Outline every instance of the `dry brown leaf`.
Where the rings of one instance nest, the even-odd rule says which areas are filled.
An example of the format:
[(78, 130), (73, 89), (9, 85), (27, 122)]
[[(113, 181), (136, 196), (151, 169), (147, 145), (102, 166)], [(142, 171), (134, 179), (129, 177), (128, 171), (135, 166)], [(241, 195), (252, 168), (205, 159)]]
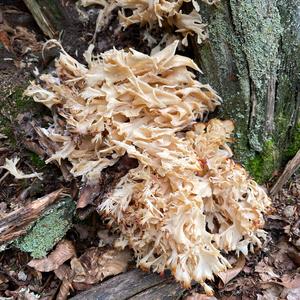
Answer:
[(259, 275), (262, 280), (262, 281), (266, 282), (276, 279), (274, 278), (279, 278), (279, 275), (275, 274), (272, 267), (264, 262), (266, 261), (261, 260), (256, 266), (255, 268), (255, 272), (259, 273)]
[(27, 28), (19, 26), (18, 26), (14, 29), (14, 33), (12, 37), (11, 42), (16, 53), (17, 52), (18, 52), (23, 55), (29, 52), (37, 52), (42, 50), (43, 45), (42, 43), (37, 41), (36, 36), (33, 32), (29, 31)]
[(296, 266), (294, 262), (289, 255), (290, 252), (292, 248), (290, 244), (285, 239), (283, 240), (277, 244), (277, 249), (279, 250), (271, 254), (270, 259), (272, 259), (273, 263), (274, 266), (278, 269), (284, 269), (285, 271), (289, 271), (294, 270)]
[(5, 31), (1, 30), (0, 33), (0, 43), (4, 46), (6, 50), (10, 51), (11, 45), (11, 43), (8, 35)]
[(257, 294), (257, 300), (275, 300), (282, 299), (279, 297), (282, 289), (275, 285), (262, 292), (262, 296), (261, 294)]
[(94, 229), (92, 226), (90, 226), (83, 224), (74, 224), (73, 228), (75, 229), (79, 236), (80, 241), (81, 240), (85, 240), (86, 239), (93, 233)]
[(245, 265), (245, 263), (246, 261), (244, 256), (242, 254), (237, 261), (234, 267), (225, 271), (218, 273), (218, 275), (222, 281), (224, 285), (225, 285), (234, 278), (241, 272)]
[(130, 256), (129, 251), (120, 251), (113, 249), (114, 250), (109, 249), (104, 251), (100, 248), (91, 247), (79, 258), (73, 258), (71, 261), (71, 268), (74, 273), (73, 282), (79, 283), (92, 284), (96, 283), (111, 275), (116, 275), (125, 271), (127, 267)]
[(283, 274), (281, 278), (282, 285), (286, 288), (291, 289), (300, 288), (300, 274), (296, 274), (295, 276), (292, 276), (288, 274)]
[(1, 217), (0, 222), (0, 243), (6, 243), (26, 233), (27, 231), (28, 225), (35, 221), (45, 210), (48, 207), (56, 201), (58, 201), (64, 189), (59, 189), (38, 199), (34, 201), (30, 202), (23, 207), (14, 210), (8, 213)]
[(185, 298), (185, 300), (217, 300), (217, 298), (209, 296), (208, 296), (205, 294), (193, 293), (193, 294)]
[(3, 274), (0, 273), (0, 285), (1, 285), (5, 283), (9, 282), (9, 280), (7, 276)]
[(71, 268), (67, 265), (66, 264), (62, 264), (60, 267), (55, 270), (54, 271), (55, 275), (61, 280), (64, 280), (62, 279), (66, 278), (70, 279), (72, 276), (72, 272)]
[(72, 286), (75, 290), (80, 291), (88, 290), (94, 285), (85, 283), (77, 282), (72, 282)]
[(294, 263), (298, 266), (300, 266), (300, 251), (295, 249), (296, 248), (290, 247), (290, 250), (289, 248), (287, 255), (288, 253), (289, 258), (291, 258)]
[(29, 262), (28, 265), (33, 268), (41, 272), (49, 272), (54, 270), (58, 268), (66, 261), (70, 259), (75, 256), (76, 256), (76, 254), (74, 246), (72, 242), (67, 240), (62, 240), (56, 247), (56, 249), (51, 252), (48, 256), (48, 257), (41, 259), (34, 259)]
[(68, 296), (70, 292), (70, 289), (72, 289), (72, 285), (69, 280), (65, 278), (66, 279), (63, 279), (59, 289), (59, 291), (57, 295), (56, 300), (64, 300), (68, 299)]
[(88, 185), (84, 186), (80, 192), (80, 194), (79, 198), (77, 202), (77, 209), (79, 208), (83, 208), (92, 203), (94, 203), (93, 202), (97, 196), (99, 196), (101, 189), (101, 185), (99, 184), (96, 184), (92, 185)]

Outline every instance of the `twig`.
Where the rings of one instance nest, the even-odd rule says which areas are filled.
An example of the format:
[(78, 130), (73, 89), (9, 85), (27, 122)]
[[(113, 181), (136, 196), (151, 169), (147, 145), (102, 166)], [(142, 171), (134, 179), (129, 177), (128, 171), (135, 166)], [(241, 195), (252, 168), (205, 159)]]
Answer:
[(40, 3), (39, 2), (41, 1), (33, 0), (24, 0), (24, 2), (32, 14), (36, 22), (45, 35), (46, 35), (51, 38), (54, 38), (57, 34), (57, 30), (52, 21), (54, 20), (50, 20), (49, 15), (50, 14), (46, 15), (45, 11), (45, 7)]
[(278, 192), (289, 179), (298, 168), (299, 168), (300, 164), (300, 150), (298, 150), (298, 151), (294, 158), (288, 162), (282, 174), (272, 188), (270, 192), (270, 195), (273, 196), (277, 194)]
[(1, 177), (0, 181), (0, 185), (4, 180), (10, 173), (8, 171)]

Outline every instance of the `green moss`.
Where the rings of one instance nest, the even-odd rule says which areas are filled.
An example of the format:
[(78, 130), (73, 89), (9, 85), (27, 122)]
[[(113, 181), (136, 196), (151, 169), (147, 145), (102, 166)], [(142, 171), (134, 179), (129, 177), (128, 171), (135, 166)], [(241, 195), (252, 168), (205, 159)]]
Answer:
[(263, 144), (263, 152), (255, 154), (255, 156), (249, 159), (245, 164), (246, 168), (254, 179), (259, 183), (263, 183), (269, 180), (272, 176), (273, 171), (278, 168), (278, 160), (279, 152), (273, 140), (269, 140)]
[[(276, 146), (280, 144), (272, 132), (266, 132), (266, 115), (269, 79), (276, 77), (279, 66), (280, 57), (278, 52), (283, 29), (279, 12), (277, 6), (263, 0), (233, 0), (229, 1), (223, 1), (216, 7), (207, 6), (199, 3), (208, 24), (209, 41), (196, 48), (198, 61), (204, 73), (207, 82), (213, 86), (220, 94), (224, 101), (219, 110), (218, 117), (222, 119), (230, 119), (235, 121), (235, 142), (233, 146), (235, 157), (238, 161), (248, 166), (257, 177), (266, 178), (270, 176), (259, 174), (263, 164), (272, 165), (272, 161), (267, 154), (269, 140), (276, 141)], [(282, 136), (286, 136), (287, 129), (286, 122), (283, 126)], [(274, 122), (277, 127), (276, 118)]]
[(26, 97), (22, 95), (15, 99), (16, 107), (16, 113), (24, 112), (29, 110), (33, 107), (37, 105), (31, 97)]
[[(0, 121), (0, 133), (4, 134), (7, 137), (12, 150), (15, 150), (17, 145), (17, 143), (13, 130), (12, 126), (8, 122)], [(1, 115), (0, 118), (1, 120)]]
[(23, 95), (24, 90), (26, 86), (16, 87), (13, 91), (6, 91), (4, 94), (5, 101), (1, 109), (1, 113), (7, 118), (14, 118), (20, 113), (22, 113), (36, 107), (37, 105), (31, 97), (27, 97)]
[(288, 147), (287, 148), (284, 153), (284, 159), (287, 160), (295, 156), (298, 151), (299, 151), (300, 147), (300, 124), (298, 124), (298, 125), (295, 129), (292, 135), (292, 137)]
[(47, 254), (54, 246), (66, 233), (72, 225), (72, 219), (74, 214), (75, 208), (75, 203), (70, 197), (66, 197), (44, 213), (44, 215), (30, 228), (28, 232), (25, 236), (18, 239), (14, 242), (14, 245), (21, 250), (25, 252), (29, 252), (33, 258), (40, 258), (46, 256)]
[(200, 47), (195, 44), (195, 48), (199, 51), (196, 56), (205, 76), (199, 80), (209, 83), (220, 95), (224, 101), (218, 110), (218, 117), (222, 119), (230, 119), (235, 121), (235, 142), (233, 146), (236, 159), (241, 162), (247, 160), (254, 152), (249, 147), (247, 122), (250, 111), (250, 101), (249, 96), (250, 92), (249, 77), (247, 68), (245, 68), (246, 62), (246, 56), (243, 51), (241, 42), (234, 29), (231, 25), (231, 16), (229, 10), (227, 1), (221, 2), (218, 7), (204, 5), (200, 2), (202, 12), (207, 19), (209, 34), (209, 40)]
[(24, 83), (23, 85), (10, 89), (0, 91), (1, 104), (0, 111), (0, 133), (4, 134), (8, 137), (8, 141), (12, 149), (15, 150), (18, 144), (14, 133), (18, 123), (16, 119), (18, 115), (27, 112), (31, 112), (34, 117), (37, 117), (45, 113), (45, 108), (41, 104), (37, 103), (30, 97), (23, 96), (23, 93), (26, 87), (27, 83)]
[(29, 155), (32, 165), (39, 169), (41, 169), (46, 166), (45, 161), (40, 158), (36, 153), (30, 152), (29, 151)]

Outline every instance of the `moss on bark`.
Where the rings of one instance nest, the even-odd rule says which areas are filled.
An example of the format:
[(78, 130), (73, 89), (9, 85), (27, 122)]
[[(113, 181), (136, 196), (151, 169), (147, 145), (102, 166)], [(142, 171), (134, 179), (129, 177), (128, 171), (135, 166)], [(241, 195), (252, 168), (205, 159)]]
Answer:
[(219, 112), (219, 117), (234, 120), (236, 128), (234, 151), (236, 159), (243, 164), (258, 181), (263, 182), (270, 178), (274, 170), (278, 169), (285, 161), (287, 154), (291, 155), (298, 146), (296, 128), (299, 118), (299, 97), (297, 101), (297, 84), (300, 66), (299, 19), (297, 22), (297, 0), (291, 0), (288, 4), (284, 1), (270, 0), (224, 0), (217, 6), (207, 6), (199, 1), (204, 16), (208, 24), (209, 40), (201, 45), (195, 45), (195, 54), (204, 73), (204, 79), (208, 82), (218, 91), (224, 102)]
[(41, 218), (30, 228), (28, 232), (25, 236), (18, 239), (14, 242), (14, 245), (21, 250), (25, 252), (29, 252), (33, 258), (40, 258), (46, 256), (48, 252), (54, 247), (57, 242), (61, 240), (72, 225), (72, 221), (75, 210), (75, 205), (74, 201), (70, 198), (65, 198), (58, 203), (54, 205), (45, 212)]

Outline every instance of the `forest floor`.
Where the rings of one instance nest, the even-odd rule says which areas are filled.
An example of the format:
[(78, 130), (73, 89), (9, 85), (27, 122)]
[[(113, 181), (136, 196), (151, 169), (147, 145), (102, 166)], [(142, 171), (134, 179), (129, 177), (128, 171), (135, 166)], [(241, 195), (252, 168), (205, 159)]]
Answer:
[[(46, 153), (38, 145), (37, 138), (32, 129), (35, 124), (47, 123), (51, 117), (45, 108), (22, 95), (24, 89), (37, 74), (53, 68), (53, 61), (58, 52), (57, 48), (43, 51), (43, 44), (46, 39), (22, 1), (14, 0), (0, 7), (0, 167), (4, 164), (6, 158), (19, 157), (18, 167), (26, 173), (39, 172), (43, 173), (43, 179), (38, 178), (17, 180), (4, 169), (0, 169), (0, 237), (0, 250), (0, 299), (64, 299), (90, 289), (105, 277), (103, 283), (116, 285), (113, 275), (120, 272), (112, 270), (104, 276), (100, 269), (114, 267), (119, 257), (110, 252), (113, 238), (106, 229), (103, 222), (91, 206), (77, 211), (70, 224), (66, 224), (59, 235), (52, 238), (57, 241), (65, 236), (59, 244), (62, 250), (57, 250), (58, 260), (50, 259), (42, 267), (32, 260), (33, 250), (28, 250), (22, 241), (12, 243), (9, 234), (17, 229), (21, 232), (27, 223), (23, 224), (24, 208), (31, 207), (32, 201), (49, 194), (62, 188), (70, 193), (75, 202), (80, 188), (80, 182), (76, 180), (69, 180), (62, 167), (45, 164)], [(227, 271), (214, 281), (215, 298), (205, 296), (200, 286), (194, 284), (190, 290), (185, 290), (178, 285), (174, 289), (177, 294), (157, 296), (157, 291), (151, 292), (159, 280), (166, 282), (163, 275), (155, 277), (154, 282), (150, 286), (120, 299), (138, 298), (155, 299), (229, 299), (245, 299), (273, 300), (277, 299), (300, 300), (300, 175), (294, 175), (279, 193), (272, 199), (273, 211), (266, 219), (266, 229), (268, 236), (262, 247), (245, 259), (242, 255), (238, 260), (228, 257), (234, 268)], [(143, 32), (134, 26), (129, 32), (115, 34), (113, 27), (115, 21), (112, 16), (111, 27), (105, 32), (100, 32), (97, 36), (95, 44), (99, 52), (115, 47), (127, 47), (132, 46), (146, 53), (150, 50), (141, 39)], [(93, 24), (97, 16), (91, 11), (89, 21), (81, 28), (72, 31), (63, 41), (65, 49), (80, 59), (81, 55), (94, 33)], [(94, 263), (93, 258), (102, 253), (110, 253), (114, 259), (104, 262)], [(13, 230), (7, 231), (3, 220), (11, 220), (16, 214), (17, 218)], [(41, 215), (45, 218), (44, 210), (33, 213), (30, 220), (38, 220)], [(111, 170), (117, 179), (124, 170)], [(128, 271), (134, 269), (134, 261), (129, 259)], [(82, 41), (81, 47), (75, 47), (79, 37)], [(89, 266), (89, 272), (81, 268), (84, 263)], [(49, 224), (45, 221), (45, 232), (50, 231)], [(105, 184), (114, 184), (114, 180), (109, 179)], [(151, 291), (145, 296), (146, 288)], [(167, 284), (175, 283), (168, 279)], [(95, 192), (87, 189), (87, 193)], [(99, 244), (105, 246), (98, 249)], [(56, 205), (58, 211), (62, 208)], [(1, 246), (6, 243), (6, 248)]]

